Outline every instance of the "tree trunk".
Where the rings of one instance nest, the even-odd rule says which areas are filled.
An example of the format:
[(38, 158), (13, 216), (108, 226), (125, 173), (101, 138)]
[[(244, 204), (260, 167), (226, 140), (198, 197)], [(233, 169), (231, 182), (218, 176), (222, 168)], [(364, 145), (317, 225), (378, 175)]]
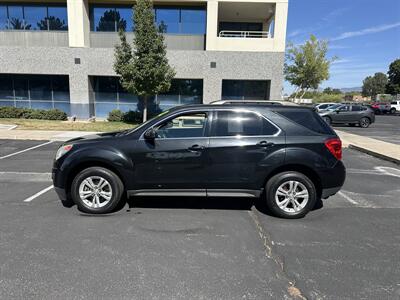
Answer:
[(148, 97), (147, 95), (143, 97), (143, 122), (146, 122), (147, 120), (147, 101)]
[(304, 89), (302, 95), (301, 93), (300, 99), (303, 99), (304, 96), (307, 90), (308, 89)]

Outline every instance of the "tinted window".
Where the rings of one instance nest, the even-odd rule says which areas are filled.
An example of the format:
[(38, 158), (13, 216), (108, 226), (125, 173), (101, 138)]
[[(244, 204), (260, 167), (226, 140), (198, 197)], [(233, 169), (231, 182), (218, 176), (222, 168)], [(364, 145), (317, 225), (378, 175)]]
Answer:
[(181, 10), (181, 33), (196, 34), (205, 34), (206, 24), (206, 11), (203, 9), (188, 9), (186, 8)]
[(273, 125), (262, 117), (254, 113), (246, 112), (224, 111), (217, 111), (216, 114), (216, 120), (217, 121), (213, 122), (212, 136), (251, 136), (268, 135), (272, 135), (278, 132), (278, 129)]
[(352, 106), (352, 111), (362, 111), (362, 107), (360, 106)]
[(32, 77), (29, 81), (30, 95), (30, 99), (33, 100), (50, 100), (52, 99), (51, 90), (51, 83), (50, 78), (46, 76), (40, 77), (34, 76), (36, 77)]
[(105, 32), (110, 31), (116, 31), (116, 13), (115, 8), (94, 7), (93, 10), (92, 14), (93, 14), (92, 20), (93, 24), (92, 27), (94, 31), (101, 31)]
[(7, 6), (3, 5), (0, 5), (0, 30), (5, 29), (7, 29)]
[(8, 13), (9, 23), (7, 28), (10, 29), (16, 30), (20, 30), (24, 29), (23, 11), (23, 7), (21, 6), (8, 6)]
[(349, 111), (350, 109), (350, 107), (346, 105), (342, 105), (344, 106), (340, 106), (338, 109), (341, 111)]
[(222, 99), (225, 100), (269, 100), (269, 81), (255, 80), (222, 80)]
[(67, 30), (68, 28), (67, 8), (65, 7), (60, 7), (56, 6), (54, 7), (48, 7), (48, 16), (49, 30)]
[(180, 31), (179, 27), (180, 17), (180, 13), (179, 9), (161, 8), (157, 8), (156, 11), (156, 21), (158, 25), (164, 24), (163, 25), (166, 33), (177, 33)]
[(185, 114), (169, 120), (156, 127), (156, 133), (158, 138), (177, 138), (200, 137), (204, 137), (205, 133), (206, 122), (207, 118), (205, 113), (198, 113), (194, 114)]
[(302, 110), (286, 110), (276, 111), (277, 113), (294, 122), (312, 131), (324, 134), (334, 134), (333, 130), (330, 127), (320, 116), (311, 110), (306, 109)]
[(48, 30), (47, 17), (47, 8), (43, 6), (25, 6), (24, 8), (25, 24), (25, 29), (36, 30)]
[(122, 29), (129, 32), (133, 31), (133, 21), (132, 19), (133, 11), (131, 7), (124, 8), (118, 7), (116, 9), (116, 22), (117, 30)]

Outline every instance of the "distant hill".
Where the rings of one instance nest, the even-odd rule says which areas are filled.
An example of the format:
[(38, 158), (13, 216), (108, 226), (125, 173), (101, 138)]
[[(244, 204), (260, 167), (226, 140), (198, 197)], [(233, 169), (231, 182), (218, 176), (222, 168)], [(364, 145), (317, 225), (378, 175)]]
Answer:
[(343, 88), (339, 89), (344, 93), (351, 92), (360, 92), (362, 91), (362, 87), (354, 87), (350, 88)]

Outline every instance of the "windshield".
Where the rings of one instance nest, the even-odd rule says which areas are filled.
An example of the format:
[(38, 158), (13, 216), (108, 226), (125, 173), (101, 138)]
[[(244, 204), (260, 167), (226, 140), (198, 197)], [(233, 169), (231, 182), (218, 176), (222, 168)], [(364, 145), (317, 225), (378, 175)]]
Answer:
[(341, 104), (336, 104), (334, 105), (330, 106), (326, 109), (330, 110), (334, 110), (337, 109), (343, 105)]

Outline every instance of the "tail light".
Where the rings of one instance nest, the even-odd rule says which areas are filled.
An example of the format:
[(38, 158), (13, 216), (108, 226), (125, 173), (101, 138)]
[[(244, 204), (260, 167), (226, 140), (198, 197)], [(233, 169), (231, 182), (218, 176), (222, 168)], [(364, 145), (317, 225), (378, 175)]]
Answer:
[(338, 138), (333, 138), (325, 141), (325, 145), (330, 152), (334, 155), (336, 159), (341, 160), (342, 158), (342, 143), (340, 139)]

